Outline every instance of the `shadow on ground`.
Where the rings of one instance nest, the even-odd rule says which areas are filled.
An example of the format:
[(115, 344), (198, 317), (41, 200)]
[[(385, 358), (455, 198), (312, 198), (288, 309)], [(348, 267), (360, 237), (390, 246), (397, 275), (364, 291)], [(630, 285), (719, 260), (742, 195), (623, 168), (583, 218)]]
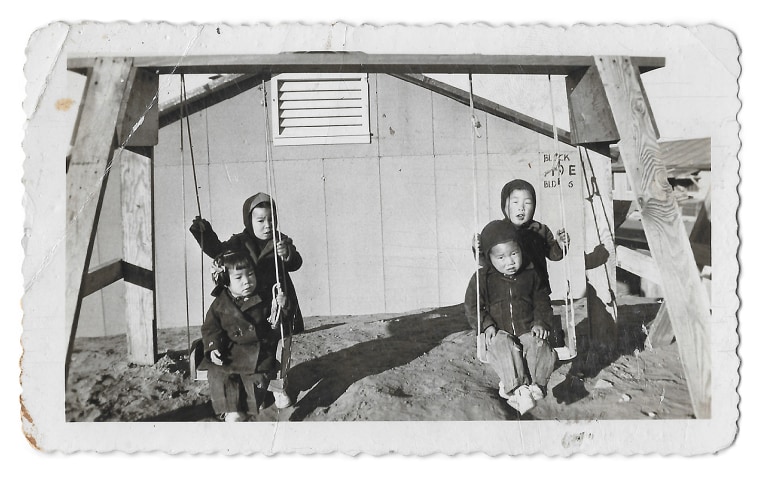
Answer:
[[(594, 317), (594, 322), (588, 319), (576, 329), (578, 354), (574, 359), (564, 381), (555, 386), (552, 391), (558, 403), (572, 404), (586, 397), (589, 393), (583, 383), (595, 377), (605, 368), (622, 356), (632, 355), (638, 350), (644, 350), (646, 337), (646, 325), (653, 320), (660, 305), (656, 303), (617, 306), (617, 322), (609, 316), (588, 313)], [(603, 309), (604, 305), (589, 286), (587, 309)]]
[(390, 336), (360, 343), (297, 365), (291, 369), (288, 376), (290, 389), (294, 395), (303, 391), (309, 392), (299, 400), (291, 417), (290, 421), (302, 421), (317, 408), (330, 406), (354, 383), (368, 376), (375, 375), (390, 369), (407, 364), (440, 344), (443, 339), (453, 333), (470, 329), (469, 325), (461, 312), (461, 304), (421, 313), (382, 320), (387, 325)]

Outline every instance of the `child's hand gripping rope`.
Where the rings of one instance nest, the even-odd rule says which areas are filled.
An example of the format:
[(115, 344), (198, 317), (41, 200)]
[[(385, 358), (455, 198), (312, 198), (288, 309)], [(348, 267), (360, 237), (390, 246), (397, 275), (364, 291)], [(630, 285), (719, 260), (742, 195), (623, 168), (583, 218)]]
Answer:
[(287, 297), (282, 291), (280, 284), (275, 284), (272, 289), (273, 300), (272, 301), (272, 310), (268, 321), (273, 329), (277, 328), (277, 326), (281, 324), (281, 315), (282, 311), (287, 305)]
[(488, 326), (483, 332), (485, 340), (485, 344), (486, 350), (491, 347), (492, 341), (495, 336), (496, 336), (497, 332), (496, 328), (493, 326)]
[(288, 241), (284, 240), (279, 240), (276, 244), (276, 253), (283, 261), (287, 262), (290, 257), (290, 247)]
[(570, 243), (570, 239), (569, 235), (564, 228), (557, 231), (557, 240), (561, 245), (563, 247), (563, 251), (565, 251), (569, 249)]

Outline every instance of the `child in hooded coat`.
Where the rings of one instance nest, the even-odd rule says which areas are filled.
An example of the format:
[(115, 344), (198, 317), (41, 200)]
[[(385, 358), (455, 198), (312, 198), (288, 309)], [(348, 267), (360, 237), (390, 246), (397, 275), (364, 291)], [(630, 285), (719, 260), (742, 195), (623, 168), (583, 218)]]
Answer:
[[(531, 183), (521, 179), (514, 179), (503, 186), (501, 193), (501, 209), (504, 216), (504, 221), (514, 225), (517, 229), (525, 260), (533, 265), (540, 277), (551, 293), (551, 289), (547, 267), (547, 260), (558, 261), (565, 257), (564, 247), (569, 247), (570, 238), (564, 229), (558, 230), (557, 239), (546, 225), (533, 219), (536, 208), (536, 192)], [(477, 233), (473, 238), (473, 249), (477, 248), (480, 238)], [(482, 266), (486, 261), (481, 251), (480, 262)]]
[(535, 401), (544, 398), (550, 375), (553, 371), (557, 356), (548, 340), (552, 311), (548, 289), (537, 270), (524, 261), (518, 230), (508, 221), (492, 221), (482, 230), (481, 239), (486, 264), (471, 277), (465, 296), (465, 313), (472, 326), (477, 329), (478, 313), (478, 294), (480, 301), (481, 332), (484, 334), (487, 360), (500, 377), (499, 393), (508, 403), (522, 414), (535, 405)]
[(547, 260), (558, 261), (564, 257), (565, 253), (563, 247), (569, 247), (570, 240), (569, 236), (564, 229), (559, 230), (557, 240), (546, 225), (533, 219), (536, 207), (536, 192), (531, 183), (521, 179), (516, 179), (506, 183), (501, 192), (501, 209), (505, 217), (503, 221), (508, 221), (517, 227), (519, 238), (525, 254), (529, 262), (533, 264), (540, 277), (551, 292), (547, 267)]
[[(288, 273), (296, 271), (302, 266), (303, 261), (291, 238), (280, 232), (278, 243), (274, 243), (274, 232), (271, 228), (271, 217), (268, 222), (262, 211), (269, 209), (272, 215), (276, 214), (275, 204), (268, 194), (258, 193), (246, 199), (243, 205), (243, 216), (244, 230), (222, 243), (208, 221), (196, 216), (189, 230), (208, 257), (214, 258), (226, 250), (244, 249), (248, 251), (255, 264), (261, 285), (272, 287), (276, 282), (277, 274), (275, 270), (274, 253), (278, 254), (279, 274), (283, 287), (292, 305), (292, 312), (286, 317), (285, 322), (291, 329), (293, 333), (301, 333), (304, 328), (303, 318), (293, 284)], [(257, 215), (256, 222), (252, 217), (253, 213)]]

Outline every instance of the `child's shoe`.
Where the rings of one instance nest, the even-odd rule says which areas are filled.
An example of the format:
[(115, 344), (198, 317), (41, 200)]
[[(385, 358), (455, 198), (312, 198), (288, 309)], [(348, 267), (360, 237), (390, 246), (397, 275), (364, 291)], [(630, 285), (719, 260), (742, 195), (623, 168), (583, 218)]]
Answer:
[(535, 406), (535, 402), (531, 396), (531, 392), (527, 385), (522, 385), (507, 397), (507, 404), (517, 410), (521, 415), (531, 409)]
[(273, 395), (274, 395), (275, 405), (278, 409), (282, 409), (290, 407), (292, 404), (291, 400), (287, 394), (283, 391), (272, 391)]
[(509, 399), (511, 395), (511, 394), (506, 391), (504, 387), (504, 385), (502, 381), (500, 381), (499, 384), (499, 396), (505, 399)]
[(247, 416), (245, 413), (237, 412), (228, 412), (223, 414), (223, 418), (224, 422), (244, 422), (247, 420)]
[(546, 394), (540, 386), (534, 383), (534, 384), (529, 385), (528, 390), (529, 388), (531, 398), (535, 401), (538, 401), (544, 398)]

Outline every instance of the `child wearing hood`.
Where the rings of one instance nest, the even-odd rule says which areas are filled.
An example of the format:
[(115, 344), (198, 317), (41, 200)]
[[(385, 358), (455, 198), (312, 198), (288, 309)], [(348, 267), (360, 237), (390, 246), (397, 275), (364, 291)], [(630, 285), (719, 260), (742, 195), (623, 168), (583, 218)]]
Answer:
[[(547, 268), (547, 260), (558, 261), (564, 257), (565, 253), (564, 249), (570, 245), (570, 238), (564, 229), (559, 230), (556, 239), (550, 229), (544, 224), (533, 219), (536, 208), (536, 192), (531, 183), (521, 179), (516, 179), (506, 183), (501, 192), (501, 209), (504, 215), (504, 221), (512, 224), (517, 227), (518, 233), (523, 249), (523, 259), (534, 266), (540, 277), (551, 293), (551, 290)], [(477, 246), (479, 238), (476, 233), (473, 242), (473, 248)], [(481, 256), (481, 264), (485, 260)]]
[(476, 329), (478, 317), (478, 294), (480, 301), (481, 332), (484, 336), (487, 360), (499, 376), (499, 395), (522, 414), (534, 406), (536, 401), (545, 397), (547, 385), (557, 359), (555, 352), (548, 340), (552, 311), (548, 288), (536, 269), (531, 267), (526, 268), (518, 231), (510, 221), (491, 221), (485, 227), (480, 236), (486, 263), (471, 278), (465, 295), (465, 313), (471, 325)]
[[(202, 327), (204, 359), (199, 369), (207, 369), (212, 405), (216, 413), (222, 415), (225, 422), (247, 421), (249, 414), (256, 414), (263, 402), (270, 382), (276, 375), (278, 364), (276, 357), (278, 343), (280, 338), (278, 330), (280, 317), (287, 312), (289, 306), (286, 294), (280, 293), (273, 299), (270, 289), (259, 287), (253, 260), (245, 250), (224, 252), (213, 261), (212, 274), (216, 286), (212, 293), (215, 299), (210, 306)], [(283, 399), (278, 397), (279, 389), (274, 389), (275, 404)]]
[[(247, 250), (257, 271), (258, 280), (262, 289), (270, 289), (276, 284), (278, 272), (283, 291), (287, 296), (291, 304), (289, 313), (284, 316), (282, 321), (285, 335), (281, 341), (278, 353), (281, 364), (289, 361), (291, 334), (303, 332), (304, 327), (303, 318), (293, 284), (288, 273), (296, 271), (302, 266), (303, 261), (291, 238), (279, 232), (275, 242), (275, 232), (272, 225), (276, 210), (274, 201), (266, 193), (257, 193), (246, 200), (243, 205), (243, 216), (244, 230), (222, 243), (208, 221), (197, 216), (193, 221), (190, 231), (205, 253), (213, 258), (227, 250)], [(278, 256), (278, 270), (275, 269), (274, 253)], [(277, 407), (286, 407), (290, 403), (282, 401)], [(283, 392), (281, 396), (288, 397)]]

